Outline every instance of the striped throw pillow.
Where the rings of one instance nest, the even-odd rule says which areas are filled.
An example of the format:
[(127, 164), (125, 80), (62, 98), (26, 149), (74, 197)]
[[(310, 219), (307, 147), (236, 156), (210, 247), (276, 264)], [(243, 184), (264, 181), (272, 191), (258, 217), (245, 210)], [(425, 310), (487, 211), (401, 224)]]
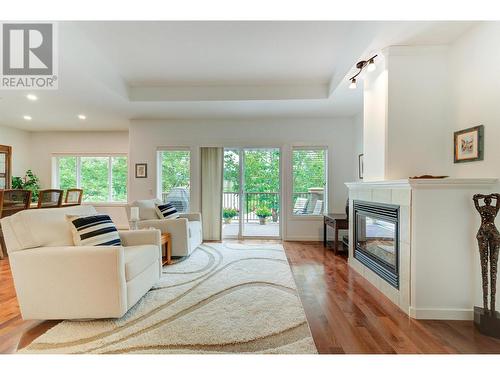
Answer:
[(159, 217), (163, 219), (172, 219), (179, 218), (179, 214), (175, 207), (171, 203), (168, 203), (164, 204), (156, 205), (156, 210)]
[(73, 234), (74, 243), (78, 246), (121, 246), (121, 241), (116, 227), (109, 215), (94, 215), (90, 216), (66, 216), (71, 225)]

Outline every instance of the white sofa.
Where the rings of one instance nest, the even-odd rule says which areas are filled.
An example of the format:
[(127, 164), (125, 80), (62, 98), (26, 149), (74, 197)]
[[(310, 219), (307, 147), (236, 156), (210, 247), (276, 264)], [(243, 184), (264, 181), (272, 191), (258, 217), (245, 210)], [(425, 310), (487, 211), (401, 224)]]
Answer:
[(64, 215), (91, 215), (97, 213), (93, 206), (77, 206), (65, 208), (26, 210), (2, 219), (1, 223), (9, 256), (16, 291), (23, 319), (79, 319), (118, 318), (124, 315), (159, 279), (161, 271), (161, 253), (160, 234), (159, 230), (129, 231), (119, 232), (123, 246), (74, 246), (71, 229)]
[(129, 208), (130, 213), (130, 207), (139, 207), (139, 215), (138, 228), (154, 228), (158, 229), (163, 233), (170, 232), (172, 239), (172, 256), (177, 257), (189, 256), (193, 250), (197, 248), (202, 242), (202, 222), (200, 213), (180, 213), (179, 219), (160, 219), (155, 208), (155, 204), (160, 204), (163, 202), (153, 199), (148, 200), (138, 200), (132, 203)]

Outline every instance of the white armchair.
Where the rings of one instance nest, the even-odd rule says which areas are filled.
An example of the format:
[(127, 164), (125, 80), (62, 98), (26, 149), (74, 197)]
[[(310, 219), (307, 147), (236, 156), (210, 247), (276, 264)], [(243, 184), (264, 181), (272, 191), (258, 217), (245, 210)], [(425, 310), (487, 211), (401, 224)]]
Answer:
[(162, 202), (158, 200), (139, 200), (132, 203), (130, 207), (139, 207), (139, 215), (138, 228), (154, 228), (158, 229), (163, 233), (170, 232), (172, 240), (172, 256), (177, 257), (189, 256), (193, 250), (197, 248), (202, 242), (202, 222), (200, 213), (180, 213), (179, 219), (160, 219), (155, 208), (155, 204)]
[(123, 246), (74, 246), (71, 231), (64, 215), (88, 215), (97, 214), (92, 206), (74, 206), (76, 207), (30, 210), (25, 210), (1, 220), (16, 291), (23, 319), (81, 319), (118, 318), (124, 315), (159, 279), (161, 272), (160, 232), (158, 230), (132, 231), (119, 232)]

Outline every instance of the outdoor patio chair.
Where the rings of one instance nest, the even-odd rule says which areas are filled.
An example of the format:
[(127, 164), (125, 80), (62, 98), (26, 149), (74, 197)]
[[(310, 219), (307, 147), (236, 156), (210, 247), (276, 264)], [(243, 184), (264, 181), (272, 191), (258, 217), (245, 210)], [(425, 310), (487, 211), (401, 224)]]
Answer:
[(300, 197), (296, 199), (295, 204), (293, 209), (293, 213), (296, 214), (304, 214), (306, 210), (306, 209), (309, 199)]
[(323, 205), (323, 201), (321, 200), (317, 200), (315, 204), (315, 206), (313, 210), (312, 215), (321, 215), (322, 213)]

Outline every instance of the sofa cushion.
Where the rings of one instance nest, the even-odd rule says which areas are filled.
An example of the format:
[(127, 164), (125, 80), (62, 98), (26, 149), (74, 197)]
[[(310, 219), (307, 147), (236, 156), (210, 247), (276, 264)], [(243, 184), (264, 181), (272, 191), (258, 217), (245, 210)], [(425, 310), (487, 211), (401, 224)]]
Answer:
[(179, 214), (177, 210), (174, 205), (170, 203), (165, 203), (167, 204), (162, 204), (156, 205), (156, 211), (160, 219), (175, 219), (179, 218)]
[(82, 216), (95, 214), (96, 210), (93, 206), (84, 205), (61, 208), (33, 209), (21, 211), (11, 216), (2, 219), (2, 226), (8, 250), (10, 252), (29, 248), (53, 246), (73, 246), (74, 244), (71, 230), (66, 219), (66, 215), (75, 215)]
[(124, 248), (125, 272), (125, 277), (127, 281), (131, 280), (148, 268), (152, 264), (159, 259), (159, 251), (157, 246), (153, 245), (140, 245), (138, 246), (130, 246)]
[(133, 202), (130, 206), (139, 208), (139, 216), (140, 220), (147, 220), (158, 219), (159, 217), (156, 211), (156, 204), (163, 204), (159, 199), (150, 199), (148, 200), (137, 200)]
[(69, 222), (72, 230), (74, 242), (76, 246), (121, 246), (121, 241), (116, 227), (109, 215), (101, 214), (96, 215), (84, 216), (66, 216)]

